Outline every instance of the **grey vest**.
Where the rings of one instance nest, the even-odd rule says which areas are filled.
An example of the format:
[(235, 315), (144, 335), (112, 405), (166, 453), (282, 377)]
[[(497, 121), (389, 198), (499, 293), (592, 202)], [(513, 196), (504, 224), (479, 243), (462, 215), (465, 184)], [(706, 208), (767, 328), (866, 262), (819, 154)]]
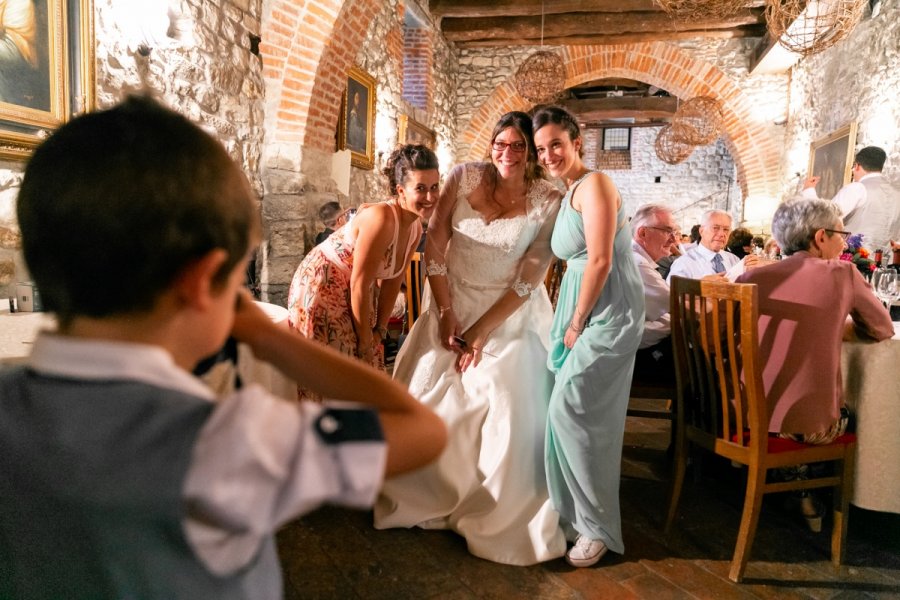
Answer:
[(182, 521), (187, 510), (181, 494), (196, 437), (215, 406), (194, 396), (133, 381), (91, 381), (49, 377), (21, 367), (0, 372), (0, 598), (143, 599), (163, 598), (220, 599), (274, 597), (281, 596), (280, 572), (272, 538), (265, 543), (251, 564), (231, 576), (219, 577), (211, 574), (195, 556), (183, 535)]
[(866, 188), (866, 201), (859, 207), (844, 217), (844, 229), (864, 235), (863, 246), (873, 252), (878, 249), (885, 249), (889, 251), (891, 239), (900, 240), (900, 191), (889, 183), (884, 176), (863, 179), (860, 183)]

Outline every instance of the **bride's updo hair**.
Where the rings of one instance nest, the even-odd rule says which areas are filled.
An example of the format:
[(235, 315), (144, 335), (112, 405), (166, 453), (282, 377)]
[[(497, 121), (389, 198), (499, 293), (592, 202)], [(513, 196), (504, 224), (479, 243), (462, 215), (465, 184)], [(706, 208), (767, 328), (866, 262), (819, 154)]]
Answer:
[[(536, 133), (541, 128), (550, 124), (555, 124), (567, 132), (572, 142), (581, 137), (580, 127), (575, 116), (563, 108), (556, 106), (548, 106), (537, 111), (532, 119), (533, 129)], [(579, 156), (583, 158), (584, 148), (583, 144), (578, 150)]]
[(528, 114), (520, 111), (512, 111), (501, 116), (493, 130), (485, 159), (493, 163), (492, 158), (493, 142), (505, 129), (512, 128), (518, 132), (524, 139), (527, 147), (525, 181), (529, 184), (535, 180), (544, 178), (544, 170), (538, 161), (533, 139), (532, 119)]
[(398, 196), (397, 185), (403, 186), (406, 182), (411, 171), (432, 170), (439, 170), (438, 159), (433, 151), (423, 145), (406, 144), (398, 147), (393, 151), (387, 161), (386, 165), (381, 171), (387, 180), (388, 192), (391, 197)]

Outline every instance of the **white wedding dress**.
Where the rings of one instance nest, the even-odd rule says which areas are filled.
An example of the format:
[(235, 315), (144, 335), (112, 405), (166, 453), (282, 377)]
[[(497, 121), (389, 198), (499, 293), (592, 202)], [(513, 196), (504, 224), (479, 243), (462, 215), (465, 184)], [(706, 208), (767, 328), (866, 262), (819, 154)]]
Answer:
[(498, 563), (528, 565), (562, 556), (567, 548), (557, 513), (549, 502), (543, 460), (547, 405), (554, 380), (546, 365), (552, 310), (542, 279), (549, 259), (549, 236), (559, 204), (550, 184), (539, 180), (529, 193), (527, 214), (486, 223), (466, 199), (481, 180), (484, 164), (464, 164), (451, 221), (452, 234), (445, 257), (454, 311), (464, 331), (517, 282), (528, 281), (534, 288), (527, 301), (488, 337), (480, 364), (460, 375), (455, 368), (457, 354), (442, 347), (439, 340), (439, 313), (427, 286), (423, 302), (424, 310), (404, 343), (396, 361), (394, 377), (408, 384), (411, 393), (443, 418), (449, 430), (448, 446), (435, 463), (409, 474), (387, 480), (375, 508), (375, 526), (380, 529), (394, 527), (449, 528), (465, 537), (470, 553)]

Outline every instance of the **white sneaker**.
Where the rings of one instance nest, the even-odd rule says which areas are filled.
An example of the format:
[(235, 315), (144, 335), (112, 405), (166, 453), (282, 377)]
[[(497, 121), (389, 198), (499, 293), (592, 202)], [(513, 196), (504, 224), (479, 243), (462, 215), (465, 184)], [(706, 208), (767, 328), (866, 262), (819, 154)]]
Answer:
[(574, 545), (566, 554), (566, 561), (571, 565), (577, 567), (588, 567), (598, 562), (605, 554), (608, 550), (604, 542), (597, 540), (593, 540), (582, 535), (578, 535)]

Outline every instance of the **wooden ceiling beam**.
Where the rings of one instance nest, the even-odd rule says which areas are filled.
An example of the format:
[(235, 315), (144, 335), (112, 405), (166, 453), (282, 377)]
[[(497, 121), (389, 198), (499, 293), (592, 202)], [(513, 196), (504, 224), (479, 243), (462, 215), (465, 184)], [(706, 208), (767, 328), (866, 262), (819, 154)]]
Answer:
[(664, 118), (671, 117), (677, 110), (678, 100), (674, 97), (622, 97), (579, 99), (570, 99), (561, 101), (558, 103), (583, 120), (594, 121), (618, 118), (638, 117), (645, 118)]
[(608, 13), (604, 12), (570, 13), (546, 16), (542, 27), (541, 17), (525, 17), (443, 18), (441, 25), (442, 33), (447, 40), (459, 43), (480, 40), (539, 40), (543, 36), (545, 43), (550, 39), (653, 33), (656, 37), (668, 32), (697, 32), (733, 29), (748, 26), (759, 26), (762, 17), (758, 8), (730, 18), (686, 21), (674, 20), (664, 13)]
[(551, 0), (543, 3), (539, 0), (429, 0), (429, 11), (436, 20), (446, 17), (469, 17), (473, 18), (492, 17), (535, 16), (555, 14), (577, 12), (608, 12), (617, 13), (637, 11), (662, 11), (654, 0), (634, 0), (626, 2), (619, 0)]
[[(761, 37), (765, 32), (765, 25), (756, 25), (726, 30), (703, 30), (667, 31), (602, 35), (583, 35), (560, 37), (544, 37), (543, 43), (548, 46), (577, 45), (609, 45), (661, 41), (668, 41), (703, 38), (717, 38), (721, 39), (755, 37)], [(457, 42), (457, 46), (461, 48), (494, 47), (499, 46), (536, 46), (540, 44), (540, 38), (520, 38), (506, 37), (501, 39), (495, 38), (489, 38)]]

